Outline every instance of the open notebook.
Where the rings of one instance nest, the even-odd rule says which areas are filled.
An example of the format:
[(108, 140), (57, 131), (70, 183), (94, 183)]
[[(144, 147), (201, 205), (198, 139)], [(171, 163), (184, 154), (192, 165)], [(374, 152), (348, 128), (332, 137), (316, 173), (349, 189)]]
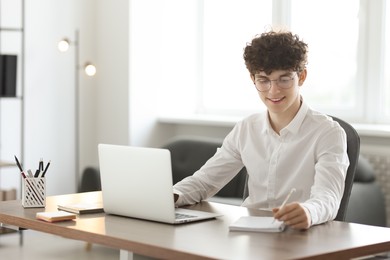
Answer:
[(176, 224), (196, 221), (214, 218), (222, 215), (220, 214), (184, 209), (175, 209), (173, 197), (173, 187), (170, 152), (166, 149), (137, 147), (103, 144), (99, 144), (98, 149), (104, 211), (107, 213), (136, 218), (161, 222)]

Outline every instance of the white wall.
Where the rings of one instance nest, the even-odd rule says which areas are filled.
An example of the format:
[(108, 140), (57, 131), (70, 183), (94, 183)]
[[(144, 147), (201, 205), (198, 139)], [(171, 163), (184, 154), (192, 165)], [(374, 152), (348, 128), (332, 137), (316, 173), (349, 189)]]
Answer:
[[(95, 128), (95, 115), (87, 115), (83, 112), (90, 110), (94, 111), (95, 101), (93, 88), (94, 80), (86, 77), (75, 67), (88, 60), (93, 62), (95, 51), (93, 47), (94, 31), (94, 2), (87, 0), (80, 1), (40, 0), (26, 1), (25, 12), (26, 25), (25, 32), (26, 43), (25, 86), (25, 165), (32, 168), (36, 166), (39, 158), (52, 161), (47, 177), (47, 183), (48, 195), (76, 192), (75, 154), (75, 76), (79, 76), (80, 84), (80, 130), (85, 130), (87, 124), (94, 124), (88, 128)], [(80, 57), (79, 61), (74, 60), (75, 46), (71, 45), (69, 51), (65, 53), (58, 52), (57, 42), (64, 37), (74, 42), (76, 29), (80, 31), (79, 43)], [(87, 130), (87, 138), (95, 139), (95, 131), (91, 132)], [(82, 137), (80, 143), (88, 143), (89, 139)], [(80, 156), (84, 159), (88, 160), (88, 156)]]
[[(79, 83), (79, 134), (80, 150), (79, 173), (87, 166), (98, 166), (97, 147), (98, 142), (119, 143), (128, 144), (128, 109), (128, 26), (129, 3), (125, 0), (75, 0), (69, 1), (51, 0), (26, 1), (26, 52), (25, 137), (25, 164), (33, 168), (41, 157), (52, 162), (47, 178), (48, 195), (76, 192), (76, 182), (79, 177), (75, 173), (75, 73), (78, 73)], [(57, 49), (57, 42), (64, 37), (75, 40), (75, 30), (79, 30), (79, 62), (74, 59), (75, 46), (71, 46), (68, 52), (60, 53)], [(80, 68), (76, 71), (75, 65), (82, 67), (86, 61), (96, 64), (97, 74), (92, 78), (85, 75)]]
[[(188, 29), (196, 25), (193, 20), (197, 18), (193, 10), (197, 8), (198, 0), (185, 1), (177, 0), (132, 0), (130, 8), (130, 95), (129, 103), (130, 107), (129, 123), (130, 133), (130, 144), (140, 146), (161, 146), (172, 134), (171, 127), (158, 124), (157, 120), (160, 115), (168, 112), (182, 114), (193, 112), (197, 103), (196, 95), (199, 76), (195, 67), (197, 63), (195, 62), (198, 52), (196, 48), (197, 35), (193, 35), (194, 28)], [(165, 11), (173, 8), (178, 11), (174, 14)]]
[(75, 10), (76, 6), (74, 1), (46, 0), (36, 0), (32, 1), (26, 1), (25, 30), (25, 102), (25, 167), (35, 169), (40, 158), (44, 159), (45, 163), (51, 159), (51, 165), (47, 173), (47, 191), (49, 195), (74, 192), (75, 178), (74, 142), (75, 138), (74, 123), (74, 73), (75, 69), (72, 49), (67, 53), (60, 53), (57, 49), (57, 42), (64, 37), (73, 38), (74, 29), (78, 21)]
[[(25, 167), (34, 168), (41, 157), (52, 162), (47, 178), (48, 195), (76, 192), (76, 181), (80, 176), (75, 174), (75, 75), (79, 77), (79, 134), (80, 150), (79, 173), (87, 166), (98, 166), (97, 145), (100, 142), (127, 144), (129, 139), (128, 128), (129, 123), (128, 110), (128, 74), (129, 3), (125, 0), (75, 0), (69, 1), (51, 0), (26, 1), (26, 18), (25, 111)], [(57, 42), (64, 37), (75, 40), (75, 30), (79, 30), (79, 61), (75, 61), (75, 46), (71, 46), (68, 52), (60, 53), (57, 49)], [(96, 64), (97, 74), (92, 78), (85, 75), (80, 68), (76, 71), (76, 66), (82, 67), (86, 61)]]
[[(89, 151), (85, 152), (84, 148), (95, 142), (96, 138), (96, 96), (95, 79), (86, 77), (78, 67), (83, 65), (87, 61), (94, 62), (96, 50), (95, 45), (95, 4), (93, 0), (72, 1), (50, 0), (35, 0), (26, 2), (25, 9), (25, 120), (24, 167), (35, 169), (40, 158), (46, 162), (51, 159), (51, 164), (47, 176), (47, 185), (48, 195), (57, 194), (71, 193), (76, 191), (76, 177), (75, 150), (75, 77), (79, 77), (80, 85), (80, 144), (81, 170), (85, 164), (95, 160)], [(64, 37), (68, 38), (72, 43), (68, 52), (62, 53), (58, 51), (56, 43)], [(78, 61), (75, 60), (75, 30), (80, 30), (79, 45), (80, 56)]]
[[(193, 36), (185, 34), (185, 26), (176, 25), (175, 21), (183, 14), (173, 17), (171, 26), (178, 26), (179, 33), (175, 35), (165, 35), (160, 23), (164, 8), (169, 8), (173, 5), (182, 4), (182, 11), (186, 8), (194, 8), (196, 1), (122, 0), (26, 0), (26, 30), (25, 121), (25, 156), (24, 165), (28, 168), (34, 168), (40, 158), (53, 161), (47, 176), (48, 195), (76, 192), (75, 158), (75, 121), (74, 79), (75, 71), (74, 48), (67, 53), (60, 53), (57, 49), (57, 43), (63, 36), (73, 39), (75, 29), (80, 29), (80, 63), (88, 61), (96, 63), (97, 75), (93, 78), (88, 78), (80, 72), (80, 170), (89, 165), (98, 166), (97, 144), (101, 142), (145, 146), (160, 146), (173, 137), (179, 135), (193, 135), (223, 138), (230, 130), (232, 126), (217, 126), (158, 123), (160, 113), (167, 112), (167, 101), (174, 105), (174, 112), (186, 113), (193, 110), (195, 105), (189, 97), (196, 95), (196, 75), (191, 75), (191, 57), (176, 61), (177, 67), (164, 68), (164, 59), (170, 58), (166, 48), (173, 52), (179, 48), (181, 38), (191, 41)], [(379, 144), (384, 143), (376, 138), (363, 138), (363, 142)], [(147, 53), (140, 53), (138, 47), (148, 45), (151, 51)], [(188, 50), (189, 55), (196, 55), (196, 50)], [(143, 23), (144, 27), (141, 31), (138, 23)]]
[[(95, 115), (97, 124), (94, 128), (89, 128), (89, 132), (96, 132), (97, 136), (94, 143), (85, 148), (84, 153), (89, 153), (94, 155), (93, 159), (87, 162), (91, 165), (97, 165), (97, 143), (105, 143), (128, 144), (129, 140), (129, 37), (129, 0), (97, 0), (97, 15), (95, 27), (97, 32), (96, 44), (97, 48), (97, 60), (98, 72), (96, 76), (96, 96), (97, 106), (95, 111), (91, 111)], [(89, 133), (85, 131), (84, 136)]]

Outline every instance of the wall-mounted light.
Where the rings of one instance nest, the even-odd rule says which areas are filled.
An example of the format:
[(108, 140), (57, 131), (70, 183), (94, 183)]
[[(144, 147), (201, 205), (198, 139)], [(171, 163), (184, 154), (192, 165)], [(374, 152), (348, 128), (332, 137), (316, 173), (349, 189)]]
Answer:
[(84, 71), (86, 74), (86, 75), (90, 76), (94, 76), (96, 73), (96, 68), (93, 64), (89, 63), (86, 63), (84, 66)]
[(67, 52), (71, 46), (74, 46), (75, 75), (74, 79), (75, 83), (75, 163), (76, 185), (76, 189), (78, 188), (79, 166), (79, 137), (80, 139), (79, 132), (80, 132), (79, 125), (79, 104), (80, 102), (79, 97), (80, 69), (82, 69), (85, 74), (89, 76), (94, 76), (97, 71), (95, 65), (89, 62), (85, 62), (83, 66), (80, 66), (81, 62), (79, 56), (79, 31), (76, 29), (74, 39), (72, 42), (69, 38), (64, 38), (59, 41), (57, 46), (59, 51), (63, 52)]
[[(77, 55), (77, 57), (75, 57), (76, 61), (74, 62), (78, 63), (76, 65), (77, 70), (81, 67), (79, 64), (79, 59), (78, 55), (79, 51), (79, 40), (78, 31), (76, 31), (75, 34), (75, 39), (76, 40), (72, 41), (67, 38), (64, 38), (59, 41), (57, 46), (59, 51), (62, 52), (67, 52), (72, 44), (73, 45), (74, 45), (76, 50), (74, 51)], [(90, 62), (86, 62), (82, 67), (85, 74), (89, 76), (93, 76), (96, 74), (97, 70), (95, 65)]]
[(58, 42), (58, 47), (59, 51), (64, 52), (65, 52), (69, 49), (70, 45), (70, 41), (66, 38), (64, 38)]

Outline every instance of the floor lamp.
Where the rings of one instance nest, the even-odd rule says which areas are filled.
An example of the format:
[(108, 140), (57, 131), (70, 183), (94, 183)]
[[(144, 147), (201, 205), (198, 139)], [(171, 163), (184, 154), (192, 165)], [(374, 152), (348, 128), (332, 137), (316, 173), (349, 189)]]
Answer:
[(75, 100), (75, 162), (76, 182), (76, 189), (78, 189), (78, 185), (79, 167), (79, 137), (80, 139), (79, 132), (79, 104), (80, 100), (79, 96), (80, 76), (80, 70), (82, 69), (84, 73), (88, 76), (94, 76), (96, 73), (96, 68), (91, 62), (86, 62), (81, 66), (79, 51), (80, 51), (79, 30), (75, 30), (74, 39), (72, 42), (69, 38), (64, 38), (58, 42), (58, 47), (59, 51), (63, 52), (67, 52), (69, 50), (70, 46), (74, 46), (74, 55), (75, 71), (74, 78), (75, 92), (74, 96)]

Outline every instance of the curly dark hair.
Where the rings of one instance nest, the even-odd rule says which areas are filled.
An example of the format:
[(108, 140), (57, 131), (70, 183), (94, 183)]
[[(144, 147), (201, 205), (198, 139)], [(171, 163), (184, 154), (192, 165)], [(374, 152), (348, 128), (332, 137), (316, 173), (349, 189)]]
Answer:
[(305, 69), (307, 62), (308, 45), (299, 39), (298, 35), (294, 35), (290, 32), (281, 32), (269, 31), (255, 37), (244, 49), (244, 56), (245, 64), (250, 73), (253, 75), (261, 71), (265, 72), (268, 75), (277, 70), (291, 70), (299, 72)]

